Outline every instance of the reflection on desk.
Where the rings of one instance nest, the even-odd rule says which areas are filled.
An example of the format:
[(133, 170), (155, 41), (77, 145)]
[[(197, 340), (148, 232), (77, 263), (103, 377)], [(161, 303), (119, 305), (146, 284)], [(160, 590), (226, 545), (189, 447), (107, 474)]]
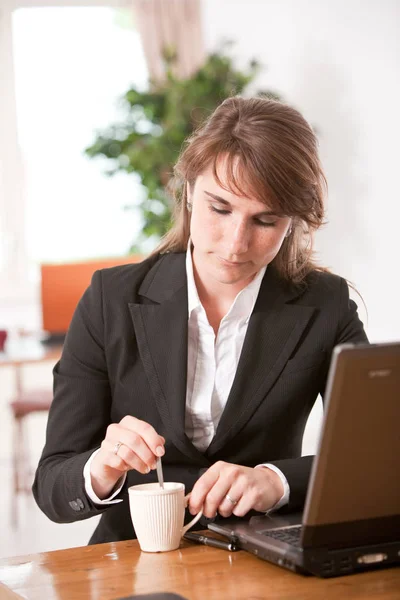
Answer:
[(231, 600), (247, 600), (251, 598), (292, 598), (298, 600), (336, 600), (344, 598), (348, 600), (398, 600), (400, 585), (400, 569), (396, 568), (347, 576), (326, 580), (298, 575), (263, 561), (244, 551), (230, 553), (225, 550), (202, 546), (184, 541), (178, 550), (162, 553), (142, 553), (136, 541), (125, 541), (56, 551), (0, 560), (0, 580), (17, 593), (31, 600), (66, 600), (91, 599), (114, 600), (132, 595), (167, 591), (182, 595), (189, 600), (219, 600), (227, 598)]

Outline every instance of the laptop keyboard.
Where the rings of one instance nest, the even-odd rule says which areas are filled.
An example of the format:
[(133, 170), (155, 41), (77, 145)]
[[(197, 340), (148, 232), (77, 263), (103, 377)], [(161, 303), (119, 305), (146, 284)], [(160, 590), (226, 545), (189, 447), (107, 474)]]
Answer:
[(302, 526), (300, 525), (293, 526), (264, 532), (263, 531), (263, 535), (282, 541), (294, 546), (300, 546), (300, 539)]

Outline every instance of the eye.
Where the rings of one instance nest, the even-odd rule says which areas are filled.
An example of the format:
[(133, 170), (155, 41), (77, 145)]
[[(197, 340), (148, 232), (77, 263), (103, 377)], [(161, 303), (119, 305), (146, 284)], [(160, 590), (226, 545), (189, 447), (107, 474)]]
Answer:
[(255, 224), (262, 227), (275, 227), (276, 225), (276, 221), (271, 222), (263, 221), (259, 219), (255, 218), (254, 221)]
[(211, 204), (209, 207), (211, 211), (221, 215), (225, 215), (230, 214), (230, 212), (229, 210), (217, 208), (217, 207)]

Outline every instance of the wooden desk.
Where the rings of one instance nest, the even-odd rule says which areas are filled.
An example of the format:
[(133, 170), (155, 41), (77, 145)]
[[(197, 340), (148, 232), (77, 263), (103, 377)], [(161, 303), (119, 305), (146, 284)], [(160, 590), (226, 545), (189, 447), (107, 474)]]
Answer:
[(223, 550), (182, 542), (180, 549), (172, 552), (151, 554), (140, 552), (137, 541), (128, 541), (75, 548), (0, 560), (0, 581), (22, 597), (31, 600), (113, 600), (131, 595), (167, 591), (180, 594), (189, 600), (256, 600), (271, 599), (290, 600), (398, 600), (400, 596), (400, 569), (396, 568), (324, 580), (295, 574), (263, 561), (243, 551), (232, 553)]

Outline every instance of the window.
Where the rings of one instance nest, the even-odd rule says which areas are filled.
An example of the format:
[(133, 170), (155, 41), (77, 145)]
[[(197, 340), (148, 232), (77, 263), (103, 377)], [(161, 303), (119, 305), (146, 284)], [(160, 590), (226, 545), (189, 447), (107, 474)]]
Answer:
[(146, 86), (147, 74), (139, 36), (133, 26), (130, 12), (108, 7), (51, 7), (47, 8), (22, 8), (13, 12), (12, 25), (18, 138), (22, 159), (24, 187), (26, 250), (31, 262), (51, 262), (126, 254), (140, 224), (139, 214), (122, 209), (141, 197), (140, 185), (131, 175), (119, 174), (111, 178), (103, 174), (108, 166), (83, 155), (84, 148), (93, 142), (96, 129), (102, 129), (119, 118), (118, 99), (132, 84)]

